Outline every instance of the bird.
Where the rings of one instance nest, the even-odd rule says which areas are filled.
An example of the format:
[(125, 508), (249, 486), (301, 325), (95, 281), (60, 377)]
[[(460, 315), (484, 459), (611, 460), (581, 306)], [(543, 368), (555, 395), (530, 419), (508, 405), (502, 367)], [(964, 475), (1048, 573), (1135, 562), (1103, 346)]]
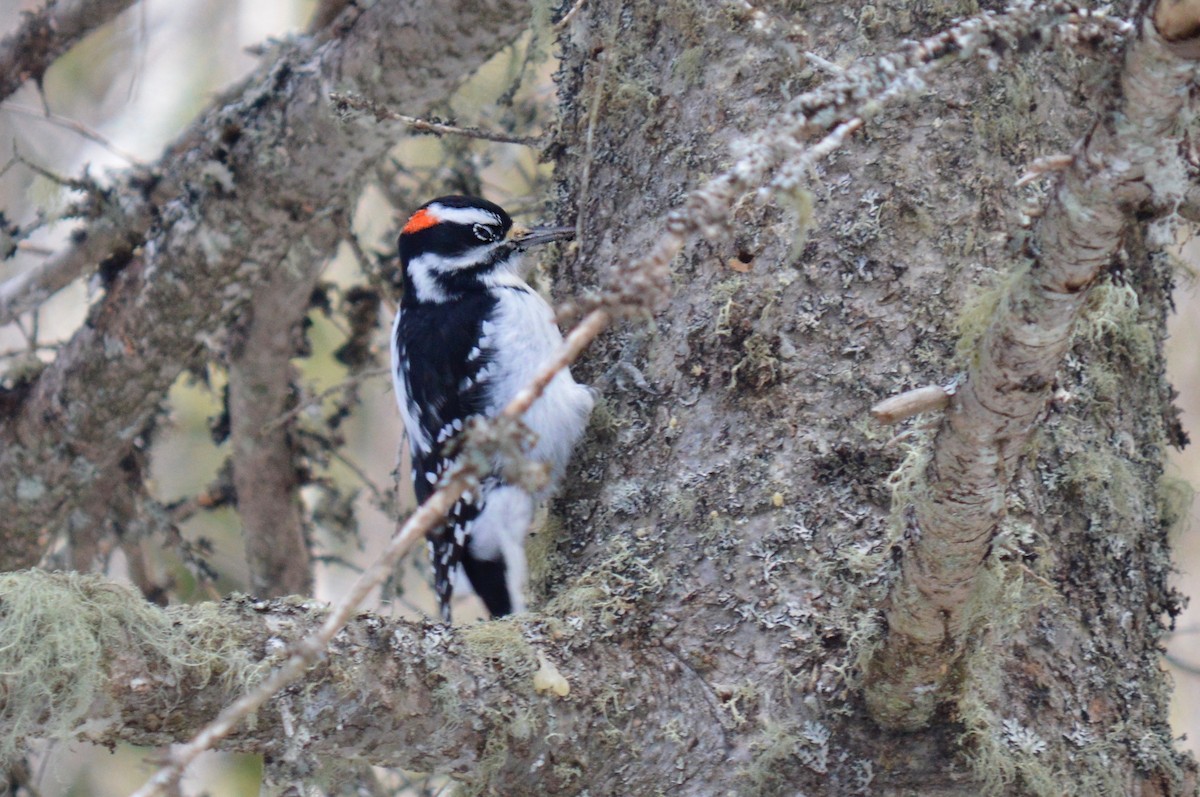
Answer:
[[(522, 279), (520, 271), (526, 249), (573, 236), (572, 227), (518, 227), (501, 207), (481, 197), (453, 195), (427, 201), (408, 218), (398, 238), (403, 288), (391, 335), (392, 374), (396, 397), (407, 436), (415, 496), (422, 503), (434, 492), (443, 472), (451, 464), (455, 438), (474, 417), (495, 417), (534, 376), (564, 341), (550, 305)], [(521, 419), (537, 437), (528, 458), (549, 465), (549, 482), (535, 494), (507, 481), (499, 471), (482, 475), (478, 487), (465, 491), (442, 525), (427, 534), (441, 620), (451, 622), (451, 600), (457, 583), (465, 582), (480, 597), (493, 619), (525, 610), (526, 560), (524, 546), (538, 504), (551, 496), (586, 425), (594, 404), (593, 392), (562, 369)]]

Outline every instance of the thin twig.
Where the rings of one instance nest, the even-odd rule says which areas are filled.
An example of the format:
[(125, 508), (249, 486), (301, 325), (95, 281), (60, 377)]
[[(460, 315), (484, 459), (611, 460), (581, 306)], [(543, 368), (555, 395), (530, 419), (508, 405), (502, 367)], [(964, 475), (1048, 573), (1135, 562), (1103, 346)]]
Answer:
[(262, 427), (261, 433), (269, 432), (291, 421), (311, 407), (317, 406), (329, 397), (357, 386), (368, 379), (387, 375), (390, 371), (386, 368), (376, 368), (361, 371), (330, 387), (301, 403), (287, 412), (280, 415)]
[(329, 96), (336, 106), (339, 113), (344, 114), (349, 110), (363, 111), (372, 113), (377, 121), (387, 120), (400, 122), (408, 126), (414, 131), (436, 135), (456, 135), (501, 143), (516, 144), (537, 149), (542, 148), (542, 139), (538, 137), (525, 137), (473, 127), (462, 127), (408, 116), (388, 109), (364, 97), (333, 92)]
[(457, 478), (445, 483), (419, 507), (391, 540), (379, 559), (356, 580), (346, 595), (333, 607), (320, 629), (292, 645), (288, 658), (262, 682), (223, 710), (190, 741), (171, 750), (168, 764), (160, 768), (132, 797), (149, 797), (165, 793), (177, 782), (184, 769), (200, 755), (226, 737), (242, 719), (261, 708), (276, 692), (302, 677), (310, 666), (322, 658), (329, 643), (351, 618), (359, 605), (378, 583), (386, 579), (397, 562), (432, 528), (442, 521), (466, 488), (466, 478)]
[(555, 24), (553, 30), (557, 35), (567, 28), (573, 19), (587, 0), (577, 0), (570, 10)]
[(128, 152), (118, 147), (97, 131), (83, 123), (57, 114), (44, 112), (14, 104), (8, 103), (0, 107), (4, 110), (39, 120), (76, 133), (86, 139), (96, 143), (111, 153), (135, 166), (144, 166), (145, 162)]

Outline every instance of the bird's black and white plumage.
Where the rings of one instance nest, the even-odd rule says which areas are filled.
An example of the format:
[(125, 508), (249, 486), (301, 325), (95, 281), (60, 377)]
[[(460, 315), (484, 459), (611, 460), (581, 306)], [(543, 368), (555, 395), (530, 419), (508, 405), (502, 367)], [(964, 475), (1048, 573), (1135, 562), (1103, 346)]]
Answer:
[[(394, 384), (409, 443), (416, 498), (423, 502), (434, 490), (443, 470), (450, 464), (448, 446), (472, 416), (494, 417), (534, 376), (563, 341), (550, 306), (517, 274), (523, 251), (530, 246), (570, 236), (567, 228), (519, 229), (501, 207), (477, 197), (447, 196), (428, 202), (413, 214), (400, 233), (399, 252), (403, 270), (403, 295), (393, 329), (391, 346)], [(524, 610), (525, 543), (537, 502), (546, 498), (561, 475), (593, 407), (592, 393), (562, 370), (522, 418), (538, 438), (530, 456), (551, 466), (550, 484), (534, 497), (495, 473), (486, 476), (476, 494), (469, 492), (456, 504), (446, 524), (429, 535), (435, 585), (443, 619), (450, 620), (450, 601), (458, 575), (463, 575), (494, 617)]]

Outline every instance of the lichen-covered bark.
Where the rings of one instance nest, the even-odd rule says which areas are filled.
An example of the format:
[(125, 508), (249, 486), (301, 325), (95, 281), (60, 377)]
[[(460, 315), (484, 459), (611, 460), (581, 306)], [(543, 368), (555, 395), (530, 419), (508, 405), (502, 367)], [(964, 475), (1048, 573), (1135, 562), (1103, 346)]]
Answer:
[(1186, 170), (1173, 135), (1198, 66), (1195, 60), (1179, 57), (1147, 18), (1120, 71), (1122, 104), (1085, 135), (1051, 197), (1027, 251), (1029, 263), (1000, 301), (971, 361), (967, 378), (953, 397), (933, 446), (922, 495), (914, 497), (911, 522), (915, 535), (887, 604), (887, 639), (868, 664), (865, 695), (874, 717), (888, 727), (911, 730), (927, 723), (940, 703), (949, 699), (959, 657), (975, 624), (973, 597), (1004, 514), (1007, 489), (1040, 413), (1044, 410), (1057, 372), (1070, 345), (1075, 323), (1139, 209), (1153, 205), (1166, 206), (1182, 201)]
[[(972, 793), (980, 790), (1051, 793), (1069, 781), (1083, 794), (1186, 793), (1192, 765), (1171, 750), (1161, 673), (1153, 664), (1162, 615), (1176, 604), (1164, 580), (1168, 559), (1166, 524), (1156, 503), (1168, 395), (1160, 371), (1163, 266), (1130, 241), (1122, 252), (1125, 280), (1145, 288), (1140, 306), (1126, 286), (1104, 284), (1124, 320), (1096, 328), (1134, 335), (1153, 368), (1105, 366), (1104, 346), (1086, 349), (1107, 376), (1103, 398), (1078, 370), (1058, 374), (1066, 402), (1053, 407), (1054, 429), (1017, 454), (1018, 508), (992, 549), (971, 643), (978, 655), (952, 674), (968, 693), (922, 734), (883, 734), (862, 711), (858, 663), (869, 656), (882, 630), (879, 614), (908, 526), (903, 510), (892, 515), (889, 485), (909, 489), (930, 442), (921, 432), (897, 444), (866, 416), (873, 401), (918, 385), (948, 382), (962, 366), (955, 353), (959, 334), (977, 335), (976, 296), (1020, 267), (1018, 211), (1039, 206), (1045, 183), (1019, 191), (1012, 185), (1034, 158), (1065, 152), (1111, 101), (1117, 50), (1103, 40), (1007, 58), (995, 73), (978, 64), (960, 64), (873, 117), (842, 153), (815, 167), (809, 189), (736, 205), (732, 236), (716, 245), (700, 244), (675, 263), (675, 294), (648, 332), (632, 323), (606, 339), (578, 371), (605, 386), (606, 404), (561, 510), (564, 528), (548, 554), (542, 590), (553, 596), (578, 568), (619, 551), (619, 574), (654, 597), (651, 618), (631, 625), (636, 639), (669, 647), (715, 688), (736, 726), (728, 760), (713, 765), (716, 784), (729, 772), (743, 793)], [(590, 10), (570, 37), (560, 81), (567, 98), (561, 186), (565, 218), (579, 212), (585, 228), (578, 255), (561, 269), (567, 285), (602, 283), (655, 239), (655, 219), (678, 202), (681, 192), (729, 162), (728, 142), (761, 128), (796, 95), (859, 56), (888, 51), (979, 10), (971, 4), (806, 4), (802, 12), (772, 4), (736, 9), (673, 2)], [(1082, 561), (1099, 572), (1110, 565), (1093, 540), (1115, 525), (1128, 541), (1120, 590), (1104, 577), (1076, 581)], [(1128, 684), (1127, 723), (1092, 718), (1092, 707), (1111, 700), (1115, 682)], [(1118, 481), (1123, 509), (1119, 515), (1081, 512), (1079, 494), (1105, 505)], [(1028, 674), (1031, 647), (1052, 654), (1077, 647), (1084, 652)], [(1099, 647), (1123, 666), (1120, 676), (1089, 659)], [(1111, 415), (1115, 396), (1138, 396), (1138, 410)], [(1081, 480), (1079, 455), (1100, 469)], [(1104, 318), (1116, 308), (1094, 302), (1088, 309)], [(1139, 744), (1145, 755), (1108, 758)], [(804, 59), (807, 50), (835, 65)]]
[[(303, 685), (279, 696), (225, 741), (228, 749), (256, 752), (301, 768), (314, 756), (332, 756), (415, 770), (439, 769), (484, 789), (504, 783), (504, 794), (653, 793), (704, 793), (702, 784), (689, 784), (724, 749), (720, 709), (701, 680), (663, 648), (641, 649), (604, 639), (602, 619), (594, 614), (578, 614), (575, 624), (529, 617), (455, 628), (433, 623), (411, 624), (362, 613), (334, 639), (329, 656), (311, 670)], [(26, 697), (70, 674), (74, 691), (61, 698), (64, 710), (79, 698), (90, 722), (84, 735), (95, 742), (163, 745), (187, 737), (269, 668), (287, 643), (312, 631), (324, 618), (318, 604), (238, 598), (216, 605), (159, 609), (147, 606), (136, 592), (97, 578), (32, 573), (0, 576), (0, 615), (24, 648), (0, 650), (12, 696)], [(18, 731), (34, 734), (55, 716), (34, 710)], [(1, 704), (0, 754), (7, 753), (14, 727)], [(56, 642), (35, 631), (50, 621), (70, 626)], [(52, 663), (57, 643), (75, 655), (71, 670)], [(22, 671), (17, 663), (22, 655), (52, 664), (36, 672)], [(18, 619), (4, 613), (18, 604), (25, 614)]]

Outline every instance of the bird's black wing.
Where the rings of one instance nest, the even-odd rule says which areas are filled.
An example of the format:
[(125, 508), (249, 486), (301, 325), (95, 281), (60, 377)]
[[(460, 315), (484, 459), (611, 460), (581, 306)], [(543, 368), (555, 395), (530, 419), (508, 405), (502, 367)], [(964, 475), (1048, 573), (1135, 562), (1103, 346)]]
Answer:
[[(448, 446), (469, 418), (486, 412), (486, 382), (480, 374), (491, 361), (493, 353), (481, 345), (482, 325), (495, 309), (496, 299), (487, 293), (474, 293), (450, 302), (403, 307), (396, 331), (398, 368), (397, 379), (404, 391), (406, 411), (420, 433), (410, 443), (414, 489), (418, 501), (423, 502), (433, 493), (437, 481), (449, 463)], [(482, 496), (468, 494), (454, 505), (446, 523), (429, 533), (435, 585), (443, 617), (449, 621), (449, 604), (452, 593), (451, 571), (464, 559), (467, 525), (479, 514)]]

